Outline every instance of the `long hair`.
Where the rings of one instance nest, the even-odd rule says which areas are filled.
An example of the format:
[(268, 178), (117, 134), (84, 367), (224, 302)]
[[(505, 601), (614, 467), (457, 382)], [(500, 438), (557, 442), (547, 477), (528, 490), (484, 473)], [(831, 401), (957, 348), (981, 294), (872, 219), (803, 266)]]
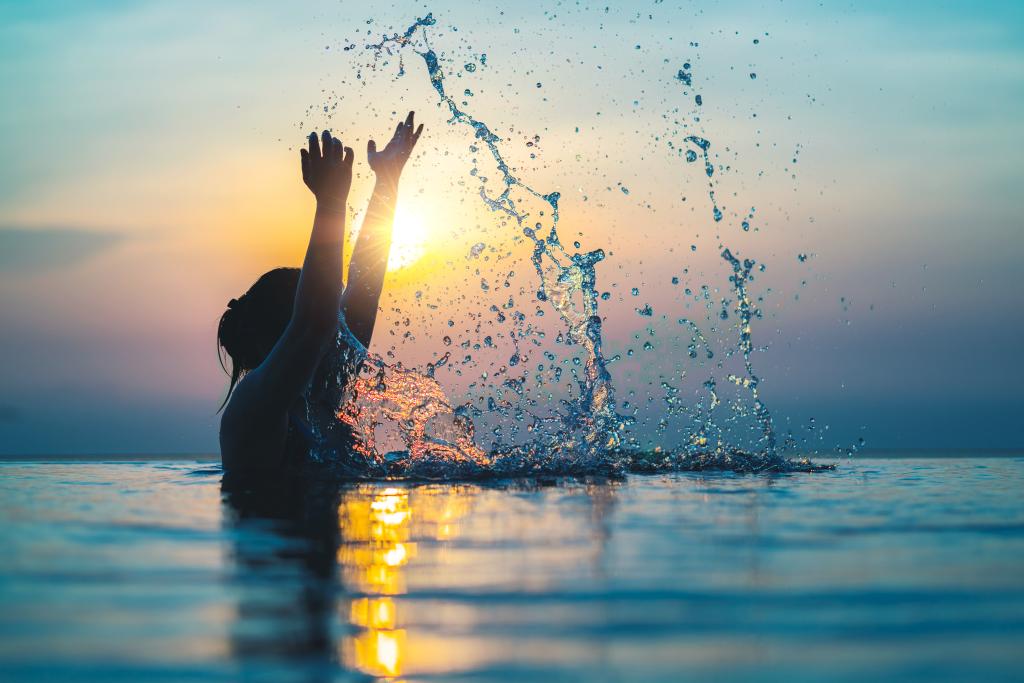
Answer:
[[(228, 302), (227, 308), (220, 318), (217, 331), (218, 357), (221, 367), (230, 379), (227, 395), (217, 412), (226, 406), (236, 385), (245, 374), (259, 366), (271, 351), (291, 319), (300, 272), (299, 268), (277, 268), (264, 274), (240, 297)], [(230, 371), (225, 362), (225, 355), (231, 361)]]

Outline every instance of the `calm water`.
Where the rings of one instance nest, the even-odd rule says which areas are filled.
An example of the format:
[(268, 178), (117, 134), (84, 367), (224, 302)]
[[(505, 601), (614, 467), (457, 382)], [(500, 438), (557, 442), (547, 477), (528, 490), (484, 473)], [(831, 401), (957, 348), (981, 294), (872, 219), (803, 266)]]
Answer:
[(365, 679), (595, 681), (1022, 680), (1024, 664), (1024, 458), (860, 460), (829, 473), (774, 476), (683, 474), (540, 486), (358, 485), (321, 504), (277, 505), (222, 500), (219, 469), (200, 463), (0, 463), (0, 678), (7, 680), (227, 680), (320, 681)]

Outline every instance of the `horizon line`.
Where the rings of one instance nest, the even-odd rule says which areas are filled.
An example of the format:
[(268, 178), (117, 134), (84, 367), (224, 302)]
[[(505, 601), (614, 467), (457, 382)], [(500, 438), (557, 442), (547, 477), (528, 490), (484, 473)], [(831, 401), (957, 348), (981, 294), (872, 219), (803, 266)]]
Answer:
[[(137, 453), (133, 452), (111, 453), (91, 453), (0, 453), (0, 462), (111, 462), (193, 461), (198, 462), (220, 462), (220, 453), (201, 452)], [(820, 453), (812, 453), (804, 455), (797, 453), (783, 454), (787, 457), (808, 457), (850, 459), (861, 457), (881, 458), (890, 457), (924, 457), (947, 458), (957, 457), (972, 458), (997, 457), (1024, 457), (1024, 447), (990, 447), (980, 448), (958, 447), (941, 448), (913, 447), (875, 447), (862, 449), (852, 454)]]

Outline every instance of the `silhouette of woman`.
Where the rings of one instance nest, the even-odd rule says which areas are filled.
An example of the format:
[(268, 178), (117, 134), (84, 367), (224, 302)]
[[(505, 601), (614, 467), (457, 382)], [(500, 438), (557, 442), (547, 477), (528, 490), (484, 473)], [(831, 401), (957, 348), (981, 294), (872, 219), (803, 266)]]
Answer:
[[(218, 344), (231, 360), (230, 383), (221, 421), (220, 441), (225, 477), (279, 478), (292, 465), (301, 464), (314, 443), (308, 412), (330, 407), (329, 397), (338, 397), (346, 378), (338, 374), (338, 365), (328, 362), (334, 351), (363, 351), (371, 341), (388, 256), (400, 175), (422, 131), (414, 126), (414, 112), (410, 112), (404, 122), (399, 123), (390, 142), (379, 152), (373, 139), (367, 145), (367, 160), (377, 179), (363, 226), (358, 235), (349, 268), (347, 287), (342, 280), (346, 203), (351, 184), (354, 152), (325, 130), (321, 139), (311, 133), (307, 149), (301, 149), (302, 178), (316, 199), (316, 213), (302, 269), (280, 268), (264, 273), (243, 296), (230, 300), (218, 326)], [(347, 433), (337, 428), (327, 435), (333, 449), (344, 449)], [(307, 389), (315, 385), (321, 397), (307, 408)]]

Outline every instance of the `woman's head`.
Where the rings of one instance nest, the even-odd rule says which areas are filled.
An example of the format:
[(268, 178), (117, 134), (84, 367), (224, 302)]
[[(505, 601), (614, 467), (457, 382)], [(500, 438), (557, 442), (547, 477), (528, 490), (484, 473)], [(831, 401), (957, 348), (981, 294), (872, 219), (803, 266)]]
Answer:
[(296, 268), (278, 268), (264, 274), (239, 299), (232, 299), (220, 320), (217, 333), (219, 349), (223, 349), (231, 361), (231, 370), (225, 366), (223, 354), (220, 354), (221, 366), (231, 378), (225, 405), (238, 381), (245, 373), (258, 367), (268, 355), (286, 328), (291, 318), (300, 269)]

